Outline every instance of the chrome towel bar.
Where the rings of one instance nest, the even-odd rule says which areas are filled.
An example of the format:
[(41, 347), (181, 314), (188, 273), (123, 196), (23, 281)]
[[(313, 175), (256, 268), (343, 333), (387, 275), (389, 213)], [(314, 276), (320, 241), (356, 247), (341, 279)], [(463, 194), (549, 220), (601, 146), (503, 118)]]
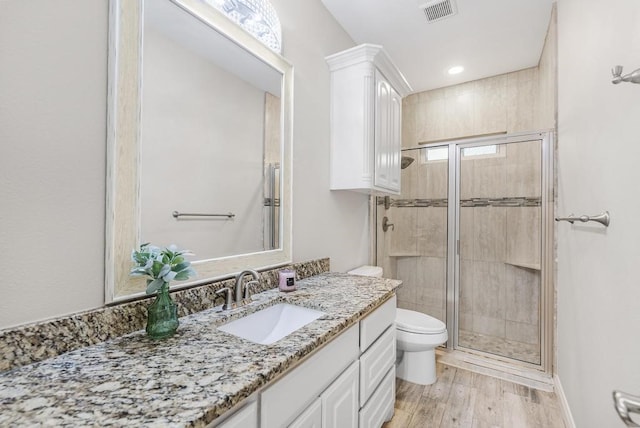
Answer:
[(610, 223), (610, 215), (608, 211), (606, 211), (601, 214), (593, 216), (581, 215), (583, 216), (575, 217), (572, 213), (567, 217), (559, 217), (555, 218), (555, 221), (566, 221), (572, 224), (576, 221), (585, 223), (591, 221), (596, 222), (608, 227)]
[(640, 427), (637, 423), (632, 420), (629, 413), (640, 413), (640, 397), (631, 395), (620, 391), (613, 391), (613, 398), (616, 411), (627, 427)]
[(177, 211), (173, 211), (172, 216), (177, 219), (177, 218), (189, 216), (187, 217), (225, 217), (230, 219), (234, 217), (236, 215), (230, 212), (226, 214), (219, 214), (197, 213), (181, 213)]

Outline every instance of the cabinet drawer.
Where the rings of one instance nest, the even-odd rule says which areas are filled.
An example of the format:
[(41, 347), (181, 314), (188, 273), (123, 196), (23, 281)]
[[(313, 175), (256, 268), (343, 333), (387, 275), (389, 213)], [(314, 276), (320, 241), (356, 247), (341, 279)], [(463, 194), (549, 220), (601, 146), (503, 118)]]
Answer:
[(390, 368), (394, 365), (396, 357), (396, 334), (393, 324), (386, 331), (360, 358), (360, 407), (364, 406)]
[(357, 360), (359, 355), (358, 342), (359, 331), (358, 325), (354, 325), (336, 338), (262, 393), (260, 414), (261, 428), (280, 428), (288, 425), (326, 389), (353, 361)]
[(395, 367), (391, 367), (387, 373), (367, 404), (359, 411), (359, 428), (380, 428), (386, 420), (390, 420), (393, 415), (394, 404), (395, 400)]
[(361, 321), (360, 322), (360, 351), (362, 352), (366, 351), (368, 347), (372, 345), (381, 334), (390, 326), (394, 324), (396, 313), (396, 296), (394, 296)]

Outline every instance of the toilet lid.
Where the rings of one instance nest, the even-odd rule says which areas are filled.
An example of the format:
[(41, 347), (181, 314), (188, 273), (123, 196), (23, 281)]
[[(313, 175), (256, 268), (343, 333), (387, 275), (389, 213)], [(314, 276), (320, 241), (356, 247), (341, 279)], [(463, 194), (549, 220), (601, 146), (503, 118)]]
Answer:
[(430, 334), (436, 334), (444, 332), (446, 330), (446, 326), (442, 321), (430, 316), (419, 312), (398, 308), (397, 307), (396, 320), (396, 328), (400, 330), (413, 333)]

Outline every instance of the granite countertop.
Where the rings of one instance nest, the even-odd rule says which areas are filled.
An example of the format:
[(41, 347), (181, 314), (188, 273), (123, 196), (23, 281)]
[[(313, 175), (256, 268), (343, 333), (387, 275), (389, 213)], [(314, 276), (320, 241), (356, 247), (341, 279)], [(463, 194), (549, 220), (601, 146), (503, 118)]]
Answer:
[[(11, 370), (0, 375), (0, 426), (118, 426), (181, 427), (204, 426), (290, 368), (303, 358), (350, 326), (390, 297), (401, 282), (396, 280), (327, 273), (297, 281), (298, 291), (284, 294), (275, 289), (255, 295), (253, 303), (230, 312), (223, 312), (217, 307), (182, 318), (176, 335), (163, 341), (151, 341), (142, 330), (96, 345), (84, 348), (38, 363)], [(219, 331), (214, 327), (280, 302), (286, 302), (323, 311), (327, 314), (271, 345), (258, 345)]]

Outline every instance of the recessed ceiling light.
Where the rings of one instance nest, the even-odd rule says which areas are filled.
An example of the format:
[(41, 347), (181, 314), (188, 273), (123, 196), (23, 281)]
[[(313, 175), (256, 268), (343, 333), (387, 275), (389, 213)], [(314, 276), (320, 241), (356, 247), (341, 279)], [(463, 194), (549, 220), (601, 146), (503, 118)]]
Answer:
[(464, 72), (464, 67), (462, 66), (455, 66), (448, 69), (448, 74), (453, 75), (461, 73), (463, 70)]

